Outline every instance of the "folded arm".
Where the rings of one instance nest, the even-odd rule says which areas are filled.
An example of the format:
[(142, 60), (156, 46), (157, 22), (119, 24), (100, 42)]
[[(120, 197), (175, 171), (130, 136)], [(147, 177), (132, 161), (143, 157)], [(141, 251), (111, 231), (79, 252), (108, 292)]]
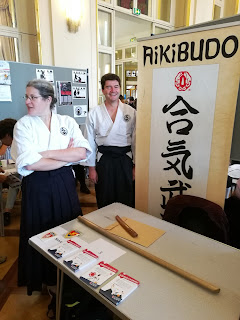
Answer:
[(78, 147), (74, 148), (71, 147), (71, 148), (56, 150), (48, 150), (41, 152), (39, 152), (42, 157), (47, 159), (51, 159), (59, 161), (63, 161), (68, 163), (71, 162), (77, 162), (86, 158), (86, 149), (82, 147)]
[(46, 150), (47, 145), (44, 141), (45, 138), (47, 142), (48, 136), (43, 134), (40, 138), (41, 130), (35, 130), (35, 123), (30, 116), (29, 118), (23, 118), (18, 121), (14, 129), (14, 137), (12, 145), (12, 156), (16, 163), (17, 170), (21, 175), (26, 176), (34, 171), (46, 171), (60, 168), (70, 163), (84, 161), (92, 152), (87, 140), (83, 138), (82, 134), (75, 120), (69, 118), (64, 118), (64, 123), (68, 129), (68, 136), (64, 137), (55, 137), (60, 140), (55, 144), (56, 150)]
[(40, 160), (32, 164), (25, 167), (28, 170), (41, 171), (58, 169), (70, 162), (77, 162), (81, 160), (86, 158), (86, 149), (81, 147), (75, 148), (73, 147), (74, 143), (72, 138), (71, 138), (67, 149), (51, 150), (47, 150), (39, 153), (42, 157)]
[(50, 159), (41, 158), (40, 160), (30, 165), (26, 165), (25, 168), (26, 170), (37, 171), (45, 171), (58, 169), (62, 167), (67, 164), (67, 162), (59, 161), (54, 160)]

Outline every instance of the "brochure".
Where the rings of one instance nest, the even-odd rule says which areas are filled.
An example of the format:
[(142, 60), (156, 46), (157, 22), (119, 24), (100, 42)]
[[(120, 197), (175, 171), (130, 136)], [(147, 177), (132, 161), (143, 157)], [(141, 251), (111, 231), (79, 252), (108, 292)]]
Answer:
[(57, 245), (49, 249), (48, 248), (48, 252), (52, 254), (54, 257), (58, 259), (63, 257), (78, 250), (78, 249), (82, 247), (77, 243), (70, 239), (65, 242), (64, 242), (59, 245)]
[(137, 280), (133, 278), (122, 272), (116, 277), (104, 286), (100, 290), (99, 292), (108, 299), (114, 304), (117, 305), (136, 289), (139, 285), (141, 283)]
[(107, 280), (118, 272), (119, 271), (115, 268), (101, 261), (100, 263), (92, 268), (87, 272), (83, 274), (80, 278), (82, 281), (86, 283), (90, 286), (94, 288), (97, 288)]
[(84, 249), (84, 250), (78, 253), (71, 256), (67, 259), (64, 260), (64, 264), (66, 264), (72, 271), (76, 272), (88, 265), (89, 265), (98, 259), (98, 256), (92, 252), (87, 249)]

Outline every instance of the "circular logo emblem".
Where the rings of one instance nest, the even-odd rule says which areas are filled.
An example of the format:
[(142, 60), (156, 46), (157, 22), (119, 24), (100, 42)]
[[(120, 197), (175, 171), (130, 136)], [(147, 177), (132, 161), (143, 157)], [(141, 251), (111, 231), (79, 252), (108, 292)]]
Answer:
[(130, 121), (131, 118), (130, 115), (125, 115), (124, 118), (125, 123), (126, 122)]
[(67, 135), (68, 131), (65, 127), (61, 127), (60, 129), (60, 133), (63, 135)]
[(80, 116), (82, 113), (82, 107), (76, 107), (75, 111), (76, 115)]
[(95, 276), (97, 274), (94, 272), (90, 272), (89, 275), (91, 277)]
[(180, 91), (185, 91), (191, 86), (192, 82), (192, 78), (190, 74), (186, 71), (180, 71), (175, 78), (175, 87)]

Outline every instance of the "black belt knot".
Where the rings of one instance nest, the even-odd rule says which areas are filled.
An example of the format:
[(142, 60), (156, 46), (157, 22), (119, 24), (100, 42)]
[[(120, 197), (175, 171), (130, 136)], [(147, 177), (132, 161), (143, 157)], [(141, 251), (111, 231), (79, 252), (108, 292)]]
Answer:
[(118, 158), (126, 155), (126, 153), (131, 152), (131, 146), (120, 147), (114, 146), (104, 146), (102, 145), (98, 147), (98, 151), (104, 155), (106, 155), (110, 156), (114, 158)]

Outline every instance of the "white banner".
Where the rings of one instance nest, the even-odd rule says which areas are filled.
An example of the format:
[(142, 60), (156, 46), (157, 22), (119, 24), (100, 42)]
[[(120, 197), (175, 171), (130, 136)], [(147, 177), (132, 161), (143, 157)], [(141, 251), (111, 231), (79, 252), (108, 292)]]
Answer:
[(205, 198), (206, 194), (214, 117), (219, 65), (210, 65), (153, 69), (152, 103), (151, 126), (150, 156), (149, 173), (149, 202), (148, 212), (153, 215), (159, 217), (163, 214), (166, 204), (170, 197), (180, 194), (196, 195)]

